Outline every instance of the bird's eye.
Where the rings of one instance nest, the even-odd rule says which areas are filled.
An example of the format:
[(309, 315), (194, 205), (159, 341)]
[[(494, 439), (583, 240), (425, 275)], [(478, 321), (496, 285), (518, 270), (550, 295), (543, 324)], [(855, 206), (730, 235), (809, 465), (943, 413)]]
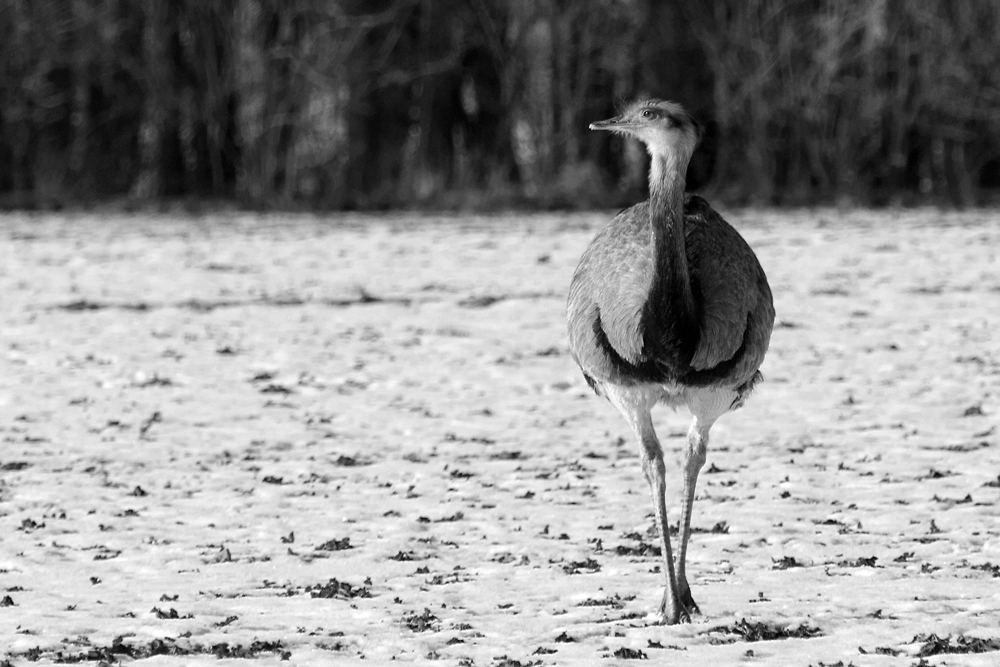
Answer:
[(647, 109), (642, 112), (642, 116), (646, 118), (651, 118), (655, 115), (651, 110)]

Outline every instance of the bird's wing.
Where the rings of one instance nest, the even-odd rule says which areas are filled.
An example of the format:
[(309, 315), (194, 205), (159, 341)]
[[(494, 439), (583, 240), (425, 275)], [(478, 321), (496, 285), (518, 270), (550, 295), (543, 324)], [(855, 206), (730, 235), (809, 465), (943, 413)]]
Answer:
[[(648, 214), (643, 203), (620, 213), (611, 224), (596, 237), (582, 257), (570, 289), (569, 302), (570, 342), (586, 356), (585, 348), (600, 354), (612, 354), (633, 365), (645, 361), (641, 325), (643, 307), (646, 301), (653, 265), (649, 249)], [(600, 363), (595, 359), (589, 363)]]
[(686, 202), (685, 217), (685, 233), (690, 274), (696, 301), (702, 305), (702, 320), (698, 341), (690, 366), (696, 370), (710, 369), (734, 356), (743, 343), (749, 315), (756, 308), (758, 275), (761, 270), (753, 252), (736, 230), (732, 227), (700, 197), (692, 197)]

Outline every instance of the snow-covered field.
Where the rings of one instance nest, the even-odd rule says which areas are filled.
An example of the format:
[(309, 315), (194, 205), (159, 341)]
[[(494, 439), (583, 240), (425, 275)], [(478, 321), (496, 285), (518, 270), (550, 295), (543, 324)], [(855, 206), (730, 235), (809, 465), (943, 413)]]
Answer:
[[(636, 664), (643, 659), (666, 665), (996, 665), (1000, 657), (1000, 220), (998, 212), (927, 212), (734, 212), (727, 215), (756, 251), (770, 279), (778, 314), (763, 382), (745, 408), (717, 423), (696, 502), (688, 572), (702, 614), (691, 625), (664, 627), (653, 622), (662, 587), (648, 495), (630, 431), (610, 405), (592, 395), (566, 351), (563, 299), (577, 258), (610, 214), (485, 217), (139, 216), (0, 216), (0, 666), (82, 661), (173, 665), (218, 664), (373, 665), (392, 661), (477, 666)], [(655, 414), (667, 455), (673, 523), (680, 481), (676, 458), (689, 417), (663, 410)]]

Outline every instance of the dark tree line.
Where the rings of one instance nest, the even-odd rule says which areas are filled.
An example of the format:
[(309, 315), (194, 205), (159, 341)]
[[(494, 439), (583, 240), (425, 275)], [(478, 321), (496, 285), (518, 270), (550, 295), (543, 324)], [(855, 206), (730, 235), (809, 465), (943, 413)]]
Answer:
[(636, 198), (644, 188), (646, 159), (638, 145), (587, 132), (587, 122), (615, 114), (615, 104), (640, 95), (681, 100), (709, 129), (688, 181), (730, 201), (771, 204), (837, 201), (865, 203), (950, 202), (961, 205), (994, 201), (1000, 187), (1000, 3), (987, 0), (288, 0), (0, 0), (0, 204), (49, 206), (109, 199), (225, 198), (251, 205), (305, 205), (335, 208), (406, 206), (598, 206)]

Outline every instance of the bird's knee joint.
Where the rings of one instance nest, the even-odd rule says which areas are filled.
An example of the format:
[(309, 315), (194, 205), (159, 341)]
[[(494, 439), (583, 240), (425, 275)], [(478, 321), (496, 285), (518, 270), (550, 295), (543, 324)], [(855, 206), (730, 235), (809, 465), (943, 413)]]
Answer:
[(707, 438), (703, 438), (694, 431), (689, 440), (689, 445), (685, 459), (685, 465), (689, 472), (697, 473), (705, 464), (707, 457)]
[(661, 474), (665, 474), (665, 464), (662, 456), (644, 456), (642, 458), (642, 469), (648, 473)]
[(702, 453), (701, 455), (693, 454), (689, 456), (685, 462), (685, 466), (686, 470), (689, 475), (694, 475), (698, 474), (704, 465), (707, 457)]
[(644, 448), (642, 452), (641, 461), (642, 470), (648, 482), (652, 483), (658, 479), (661, 480), (665, 477), (665, 464), (660, 450), (650, 451)]

